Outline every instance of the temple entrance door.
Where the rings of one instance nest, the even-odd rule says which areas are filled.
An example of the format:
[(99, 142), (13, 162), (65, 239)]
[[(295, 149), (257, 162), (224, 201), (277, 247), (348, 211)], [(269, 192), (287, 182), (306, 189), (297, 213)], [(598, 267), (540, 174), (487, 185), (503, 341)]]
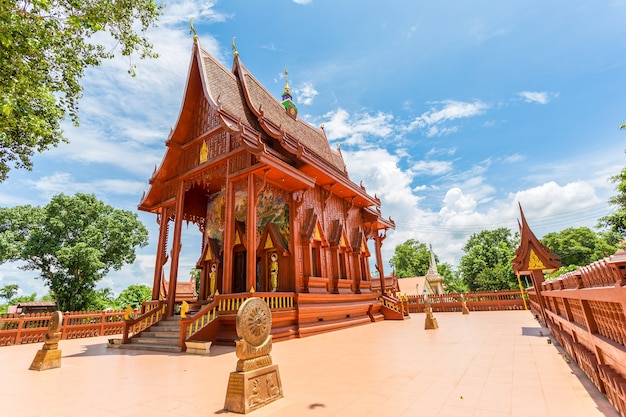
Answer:
[(235, 249), (233, 255), (234, 255), (233, 264), (233, 293), (239, 293), (247, 291), (246, 286), (246, 269), (247, 261), (246, 263), (247, 251), (245, 250), (239, 250)]

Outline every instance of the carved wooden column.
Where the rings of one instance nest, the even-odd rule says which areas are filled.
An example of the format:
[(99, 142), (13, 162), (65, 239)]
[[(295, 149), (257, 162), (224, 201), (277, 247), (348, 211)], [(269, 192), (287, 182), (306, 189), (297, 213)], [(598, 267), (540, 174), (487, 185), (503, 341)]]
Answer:
[(166, 316), (171, 317), (174, 313), (174, 308), (176, 292), (177, 277), (180, 251), (181, 249), (182, 222), (183, 218), (184, 204), (184, 181), (179, 181), (176, 199), (174, 226), (174, 231), (171, 254), (170, 276), (167, 303), (167, 311)]
[(354, 293), (359, 294), (361, 293), (360, 286), (362, 278), (362, 274), (360, 257), (360, 253), (356, 253), (352, 252), (350, 256), (350, 262), (352, 265), (350, 269), (352, 274), (353, 284), (353, 289)]
[(161, 207), (157, 217), (157, 222), (159, 225), (159, 236), (157, 246), (157, 251), (155, 265), (155, 269), (153, 281), (152, 300), (159, 300), (161, 281), (163, 270), (163, 266), (167, 260), (166, 249), (169, 224), (169, 219), (167, 215), (167, 207)]
[(247, 187), (248, 201), (246, 217), (246, 244), (247, 248), (246, 271), (246, 286), (245, 291), (249, 291), (251, 287), (256, 289), (256, 260), (257, 256), (256, 251), (257, 246), (256, 242), (257, 216), (257, 212), (256, 208), (257, 204), (257, 197), (255, 187), (255, 178), (254, 174), (249, 174), (247, 180), (248, 182)]
[(226, 183), (225, 222), (223, 240), (224, 240), (223, 251), (223, 260), (224, 264), (222, 276), (222, 287), (224, 295), (232, 293), (233, 267), (233, 247), (235, 226), (234, 213), (234, 195), (232, 182), (227, 178)]
[(385, 280), (383, 264), (381, 246), (382, 248), (382, 242), (386, 235), (380, 236), (378, 229), (374, 234), (375, 247), (377, 264), (377, 269), (379, 273), (380, 281), (380, 285), (381, 293), (384, 294), (386, 290), (385, 289)]
[(532, 280), (535, 290), (538, 302), (540, 306), (541, 312), (541, 317), (542, 321), (547, 325), (547, 318), (545, 313), (546, 309), (545, 301), (542, 294), (542, 288), (541, 284), (545, 281), (544, 275), (542, 270), (535, 269), (530, 271), (531, 280)]

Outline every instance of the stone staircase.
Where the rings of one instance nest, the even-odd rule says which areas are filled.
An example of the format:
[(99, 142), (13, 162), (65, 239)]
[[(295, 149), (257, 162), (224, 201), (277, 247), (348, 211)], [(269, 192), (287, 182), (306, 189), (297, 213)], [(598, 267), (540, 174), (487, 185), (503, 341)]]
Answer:
[(176, 353), (183, 351), (178, 345), (180, 333), (180, 316), (176, 316), (170, 317), (160, 321), (146, 330), (131, 339), (131, 343), (119, 345), (120, 349), (139, 350)]

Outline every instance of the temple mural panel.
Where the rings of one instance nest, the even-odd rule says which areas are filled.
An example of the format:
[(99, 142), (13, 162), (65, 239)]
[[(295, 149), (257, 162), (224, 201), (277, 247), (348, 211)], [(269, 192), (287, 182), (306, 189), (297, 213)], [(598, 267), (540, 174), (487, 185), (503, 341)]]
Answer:
[(290, 238), (290, 222), (289, 201), (290, 197), (288, 192), (272, 186), (266, 186), (258, 196), (257, 207), (257, 236), (260, 237), (268, 223), (275, 223), (281, 235), (285, 242), (289, 242)]
[(207, 217), (205, 227), (205, 233), (207, 237), (218, 240), (221, 243), (223, 243), (223, 235), (225, 228), (226, 193), (223, 188), (221, 191), (210, 196), (207, 208)]

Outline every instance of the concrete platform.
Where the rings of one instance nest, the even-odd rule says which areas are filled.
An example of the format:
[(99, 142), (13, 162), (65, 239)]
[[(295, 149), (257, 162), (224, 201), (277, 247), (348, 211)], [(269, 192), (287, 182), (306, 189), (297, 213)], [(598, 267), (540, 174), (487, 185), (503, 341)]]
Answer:
[[(407, 321), (386, 321), (307, 338), (281, 342), (274, 345), (272, 356), (279, 369), (284, 392), (283, 398), (249, 414), (253, 416), (348, 416), (505, 417), (619, 416), (606, 399), (577, 367), (564, 359), (562, 350), (547, 341), (548, 329), (542, 329), (529, 311), (507, 312), (435, 313), (440, 328), (424, 331), (424, 314), (413, 314)], [(208, 356), (130, 351), (106, 348), (108, 337), (62, 340), (59, 344), (62, 354), (62, 368), (45, 371), (32, 371), (28, 368), (41, 344), (0, 347), (0, 374), (3, 378), (0, 393), (0, 415), (10, 417), (186, 416), (236, 415), (223, 410), (229, 373), (235, 370), (237, 360), (233, 348), (214, 346)]]

